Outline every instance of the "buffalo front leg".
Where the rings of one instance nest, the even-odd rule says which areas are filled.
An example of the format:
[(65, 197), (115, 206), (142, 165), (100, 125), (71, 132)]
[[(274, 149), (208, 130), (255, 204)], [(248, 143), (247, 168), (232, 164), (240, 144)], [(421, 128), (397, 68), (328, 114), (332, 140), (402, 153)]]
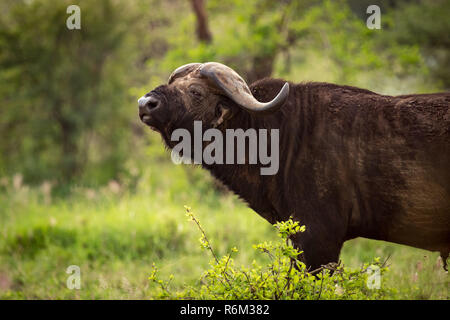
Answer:
[(319, 236), (312, 231), (306, 232), (295, 235), (292, 239), (294, 246), (295, 247), (302, 252), (299, 257), (302, 262), (306, 265), (307, 269), (311, 272), (331, 262), (338, 263), (341, 249), (344, 241), (332, 236)]

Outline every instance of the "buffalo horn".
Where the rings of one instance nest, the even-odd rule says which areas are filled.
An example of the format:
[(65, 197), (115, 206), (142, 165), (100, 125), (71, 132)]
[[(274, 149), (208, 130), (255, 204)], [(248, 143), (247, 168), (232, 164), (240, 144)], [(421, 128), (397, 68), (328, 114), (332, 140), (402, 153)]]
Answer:
[(209, 62), (201, 65), (199, 69), (200, 74), (210, 79), (231, 99), (240, 106), (245, 109), (252, 112), (272, 112), (278, 110), (287, 100), (289, 93), (289, 84), (286, 82), (278, 94), (272, 101), (264, 103), (259, 101), (254, 97), (245, 81), (232, 69), (222, 64), (214, 62)]

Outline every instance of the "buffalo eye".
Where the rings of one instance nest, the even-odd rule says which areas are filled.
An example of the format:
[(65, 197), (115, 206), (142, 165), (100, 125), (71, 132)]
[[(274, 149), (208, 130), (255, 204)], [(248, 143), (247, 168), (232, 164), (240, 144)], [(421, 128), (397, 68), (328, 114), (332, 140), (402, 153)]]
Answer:
[(199, 99), (203, 96), (202, 95), (197, 89), (193, 88), (189, 88), (189, 94), (194, 97), (194, 98)]

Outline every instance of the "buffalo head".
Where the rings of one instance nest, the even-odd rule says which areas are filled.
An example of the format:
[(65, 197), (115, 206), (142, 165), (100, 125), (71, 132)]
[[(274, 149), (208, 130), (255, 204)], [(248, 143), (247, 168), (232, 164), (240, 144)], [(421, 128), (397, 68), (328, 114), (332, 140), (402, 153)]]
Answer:
[(171, 132), (178, 128), (184, 128), (191, 131), (195, 119), (201, 121), (205, 127), (218, 127), (241, 112), (265, 114), (278, 110), (287, 100), (289, 93), (289, 86), (287, 82), (272, 101), (263, 103), (255, 99), (245, 81), (232, 69), (222, 64), (214, 62), (206, 63), (190, 63), (176, 69), (170, 76), (167, 84), (158, 87), (146, 94), (138, 100), (139, 108), (139, 118), (146, 124), (160, 133), (169, 147), (173, 147), (170, 138)]

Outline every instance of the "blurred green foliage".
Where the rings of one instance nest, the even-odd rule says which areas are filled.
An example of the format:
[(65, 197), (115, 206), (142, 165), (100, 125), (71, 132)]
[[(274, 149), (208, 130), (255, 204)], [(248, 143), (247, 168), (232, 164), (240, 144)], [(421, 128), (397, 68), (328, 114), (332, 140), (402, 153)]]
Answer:
[[(130, 70), (137, 55), (129, 50), (136, 46), (137, 37), (133, 23), (137, 11), (136, 4), (128, 7), (125, 2), (102, 1), (78, 1), (82, 11), (82, 29), (73, 31), (66, 28), (66, 8), (72, 1), (10, 1), (6, 11), (2, 12), (0, 23), (0, 80), (2, 84), (0, 88), (3, 99), (0, 130), (2, 136), (0, 166), (3, 174), (21, 172), (29, 182), (39, 181), (43, 178), (60, 180), (66, 182), (85, 177), (87, 182), (96, 181), (102, 183), (121, 172), (123, 162), (126, 155), (126, 143), (130, 136), (129, 113), (124, 107), (127, 103), (127, 87), (130, 83)], [(136, 12), (128, 12), (129, 7)]]

